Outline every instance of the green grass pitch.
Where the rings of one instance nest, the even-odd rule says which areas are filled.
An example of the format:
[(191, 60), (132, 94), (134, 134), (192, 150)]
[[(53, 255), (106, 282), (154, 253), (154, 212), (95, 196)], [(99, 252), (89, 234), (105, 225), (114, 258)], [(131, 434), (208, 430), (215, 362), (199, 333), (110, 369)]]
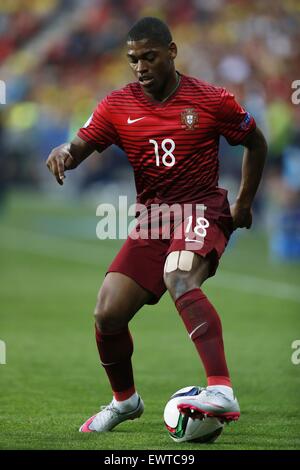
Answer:
[(217, 450), (222, 449), (300, 449), (300, 365), (291, 364), (292, 342), (300, 337), (300, 265), (278, 264), (269, 261), (266, 239), (254, 230), (241, 232), (224, 255), (217, 275), (206, 283), (204, 289), (222, 317), (226, 351), (232, 378), (242, 411), (239, 422), (225, 427), (224, 432), (214, 444), (176, 444), (171, 441), (164, 427), (162, 415), (165, 403), (173, 392), (186, 385), (205, 384), (205, 378), (195, 350), (168, 295), (164, 296), (158, 305), (144, 307), (130, 324), (136, 345), (133, 359), (137, 388), (145, 402), (145, 413), (139, 420), (123, 423), (111, 433), (83, 435), (78, 433), (78, 427), (102, 405), (110, 402), (111, 394), (104, 372), (99, 365), (94, 338), (92, 313), (96, 295), (107, 266), (122, 242), (95, 240), (96, 215), (94, 205), (52, 203), (42, 198), (22, 194), (10, 197), (6, 211), (0, 219), (1, 284), (0, 340), (6, 342), (6, 365), (0, 365), (0, 449), (157, 449)]

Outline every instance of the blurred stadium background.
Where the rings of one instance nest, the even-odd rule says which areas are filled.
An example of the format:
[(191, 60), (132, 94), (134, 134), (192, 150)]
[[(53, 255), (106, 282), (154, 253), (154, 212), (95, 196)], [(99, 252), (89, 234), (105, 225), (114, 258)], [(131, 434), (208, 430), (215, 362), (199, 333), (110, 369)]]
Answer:
[[(251, 232), (241, 231), (234, 236), (217, 277), (206, 288), (224, 314), (224, 326), (228, 341), (229, 358), (241, 392), (251, 391), (248, 403), (256, 413), (251, 430), (257, 441), (247, 441), (247, 426), (242, 426), (242, 440), (237, 430), (222, 438), (224, 448), (243, 446), (243, 439), (250, 448), (290, 446), (299, 447), (299, 367), (291, 364), (291, 342), (300, 338), (299, 317), (300, 223), (300, 106), (292, 103), (292, 82), (300, 78), (300, 1), (193, 0), (7, 0), (0, 3), (0, 78), (6, 85), (6, 104), (0, 103), (0, 179), (1, 321), (0, 338), (7, 342), (7, 366), (1, 366), (2, 382), (2, 424), (6, 426), (2, 448), (57, 447), (82, 446), (82, 441), (70, 434), (60, 444), (50, 432), (44, 434), (48, 408), (71, 416), (76, 426), (91, 412), (99, 393), (99, 373), (91, 329), (94, 298), (106, 267), (116, 252), (120, 242), (96, 241), (96, 205), (102, 202), (115, 202), (121, 193), (134, 200), (133, 178), (125, 157), (117, 147), (111, 147), (100, 157), (95, 153), (76, 171), (68, 174), (63, 189), (58, 186), (43, 163), (52, 148), (70, 139), (89, 117), (98, 100), (114, 89), (132, 80), (124, 51), (124, 36), (135, 20), (145, 15), (158, 16), (169, 24), (179, 48), (177, 67), (179, 71), (227, 87), (254, 116), (267, 137), (269, 153), (264, 179), (255, 203), (255, 223)], [(177, 339), (182, 346), (180, 357), (164, 348), (164, 336), (157, 344), (157, 356), (151, 349), (151, 338), (143, 339), (146, 331), (155, 332), (155, 320), (146, 314), (144, 320), (136, 319), (132, 329), (138, 332), (136, 366), (142, 378), (140, 385), (153, 409), (151, 429), (160, 429), (162, 404), (174, 390), (189, 384), (172, 377), (166, 381), (163, 373), (172, 369), (172, 357), (188, 383), (195, 380), (188, 356), (194, 354), (177, 319), (170, 341)], [(274, 420), (272, 407), (268, 410), (270, 422), (268, 443), (263, 445), (265, 423), (261, 422), (260, 435), (255, 434), (263, 403), (257, 405), (254, 396), (267, 400), (264, 378), (272, 381), (273, 390), (289, 383), (287, 416), (295, 431), (280, 434), (281, 423)], [(242, 147), (231, 147), (222, 139), (220, 148), (221, 184), (229, 189), (229, 197), (233, 200), (239, 183), (242, 154)], [(169, 332), (169, 321), (175, 321), (171, 303), (165, 296), (159, 306), (144, 311), (171, 311), (164, 318), (165, 332)], [(151, 445), (147, 440), (150, 424), (142, 441), (130, 441), (129, 448), (160, 446), (162, 441), (151, 431)], [(87, 392), (78, 379), (78, 374), (97, 390), (83, 405), (80, 397)], [(171, 356), (151, 381), (147, 369), (162, 360), (160, 354)], [(125, 448), (128, 437), (120, 432), (118, 446)], [(100, 448), (95, 440), (85, 441), (86, 448)], [(109, 391), (102, 375), (102, 390), (108, 400)], [(161, 387), (162, 395), (152, 391), (155, 383)], [(247, 368), (254, 374), (249, 384), (246, 375)], [(40, 404), (42, 389), (46, 394), (45, 405)], [(30, 423), (38, 427), (38, 436), (30, 427)], [(273, 328), (272, 336), (268, 338), (270, 322)], [(106, 449), (112, 444), (105, 438)], [(274, 391), (270, 398), (277, 403)], [(16, 437), (15, 427), (22, 431)], [(142, 344), (147, 349), (143, 357)], [(51, 417), (54, 428), (57, 422)]]
[[(271, 254), (276, 258), (300, 259), (300, 224), (299, 201), (300, 179), (300, 106), (292, 103), (292, 82), (298, 78), (300, 68), (299, 31), (300, 6), (297, 0), (282, 1), (204, 0), (124, 0), (8, 0), (0, 5), (0, 77), (6, 84), (6, 105), (0, 106), (1, 192), (1, 203), (5, 205), (5, 195), (13, 190), (29, 190), (44, 194), (60, 194), (58, 189), (45, 170), (44, 161), (52, 147), (70, 139), (90, 115), (98, 100), (112, 90), (132, 80), (132, 76), (124, 56), (124, 36), (135, 20), (144, 15), (158, 16), (167, 21), (179, 46), (178, 70), (227, 87), (254, 115), (267, 137), (270, 149), (267, 169), (256, 207), (258, 214), (257, 225), (269, 232)], [(111, 147), (103, 157), (94, 156), (71, 178), (62, 196), (81, 197), (93, 192), (99, 196), (108, 185), (132, 187), (126, 160), (117, 148)], [(240, 173), (241, 149), (230, 147), (222, 140), (221, 149), (222, 180), (231, 190), (233, 196)]]

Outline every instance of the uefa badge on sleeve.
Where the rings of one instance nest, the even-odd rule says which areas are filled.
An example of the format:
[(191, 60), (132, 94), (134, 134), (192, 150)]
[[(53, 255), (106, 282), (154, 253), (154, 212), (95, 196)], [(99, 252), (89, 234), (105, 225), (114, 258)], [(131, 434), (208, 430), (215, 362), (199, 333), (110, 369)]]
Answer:
[(251, 116), (249, 112), (246, 112), (245, 116), (241, 124), (240, 123), (240, 128), (245, 131), (249, 129), (251, 121)]
[(183, 128), (184, 126), (186, 130), (194, 130), (198, 125), (199, 117), (197, 112), (192, 108), (188, 108), (182, 112), (181, 115), (181, 121)]

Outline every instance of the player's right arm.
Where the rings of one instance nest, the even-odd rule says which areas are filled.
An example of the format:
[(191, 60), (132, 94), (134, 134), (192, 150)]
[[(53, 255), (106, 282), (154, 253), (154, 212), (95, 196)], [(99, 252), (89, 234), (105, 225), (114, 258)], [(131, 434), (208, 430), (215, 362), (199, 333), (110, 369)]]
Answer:
[(113, 124), (109, 107), (108, 98), (106, 96), (98, 105), (88, 120), (78, 132), (77, 136), (69, 143), (62, 144), (52, 150), (45, 164), (53, 174), (59, 184), (62, 185), (65, 177), (64, 172), (75, 168), (92, 153), (96, 150), (100, 153), (105, 149), (112, 144), (119, 144), (119, 139), (118, 134)]
[(65, 143), (59, 146), (54, 148), (49, 155), (46, 164), (48, 168), (52, 173), (56, 179), (58, 184), (62, 185), (65, 178), (65, 171), (70, 170), (75, 168), (85, 159), (92, 153), (97, 149), (94, 146), (80, 138), (81, 137), (76, 136), (70, 143)]

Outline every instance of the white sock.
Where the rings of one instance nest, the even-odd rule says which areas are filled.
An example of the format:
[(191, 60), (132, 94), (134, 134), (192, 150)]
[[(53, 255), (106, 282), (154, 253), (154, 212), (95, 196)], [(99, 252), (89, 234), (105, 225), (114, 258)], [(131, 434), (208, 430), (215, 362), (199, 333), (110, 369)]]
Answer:
[(233, 390), (231, 387), (223, 385), (215, 385), (211, 386), (207, 386), (206, 389), (211, 390), (216, 390), (223, 393), (227, 398), (232, 399), (234, 398)]
[(139, 396), (136, 391), (132, 396), (127, 399), (122, 401), (117, 401), (114, 397), (113, 400), (114, 406), (121, 412), (126, 412), (134, 410), (138, 405)]

